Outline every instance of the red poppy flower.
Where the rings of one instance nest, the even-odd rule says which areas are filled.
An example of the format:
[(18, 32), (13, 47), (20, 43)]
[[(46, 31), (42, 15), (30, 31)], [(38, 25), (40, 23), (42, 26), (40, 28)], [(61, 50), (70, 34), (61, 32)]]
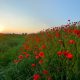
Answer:
[(28, 54), (25, 52), (23, 52), (23, 54)]
[(64, 53), (61, 51), (59, 51), (57, 52), (58, 56), (60, 56)]
[(60, 37), (60, 33), (58, 32), (56, 32), (55, 35), (57, 38)]
[(43, 58), (44, 56), (44, 52), (40, 52), (39, 55), (39, 56)]
[(44, 43), (41, 48), (44, 49), (46, 48), (46, 45)]
[(52, 80), (52, 79), (49, 75), (48, 80)]
[(33, 80), (39, 80), (40, 76), (39, 74), (34, 74), (33, 76)]
[(14, 62), (15, 64), (19, 63), (19, 60), (14, 60)]
[(74, 34), (78, 35), (80, 32), (80, 30), (74, 29), (73, 32)]
[(24, 47), (27, 51), (28, 50), (31, 48), (29, 46), (25, 44)]
[(40, 38), (38, 37), (36, 37), (36, 42), (39, 43), (40, 42)]
[(39, 64), (42, 64), (43, 62), (43, 60), (41, 60), (40, 59)]
[(27, 58), (31, 55), (27, 53), (26, 55), (26, 59)]
[(48, 71), (47, 70), (43, 70), (43, 74), (48, 74)]
[(75, 41), (73, 40), (69, 40), (69, 44), (75, 44)]
[(33, 67), (34, 67), (37, 65), (35, 64), (30, 65)]
[(70, 53), (69, 53), (65, 56), (69, 59), (72, 59), (73, 57), (74, 56)]
[(19, 55), (18, 57), (19, 59), (23, 59), (23, 55)]
[(38, 59), (41, 57), (38, 55), (36, 55), (35, 58)]
[(63, 54), (66, 56), (69, 52), (68, 50), (64, 51), (63, 50)]

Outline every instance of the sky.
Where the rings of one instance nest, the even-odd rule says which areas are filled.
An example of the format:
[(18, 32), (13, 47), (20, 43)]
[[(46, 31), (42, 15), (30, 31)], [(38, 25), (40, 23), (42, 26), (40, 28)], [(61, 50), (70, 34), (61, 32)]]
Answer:
[(0, 0), (0, 32), (7, 33), (26, 33), (24, 32), (28, 33), (32, 33), (40, 31), (44, 29), (45, 29), (52, 27), (59, 26), (63, 24), (66, 24), (68, 19), (69, 19), (73, 22), (74, 21), (80, 21), (80, 0)]

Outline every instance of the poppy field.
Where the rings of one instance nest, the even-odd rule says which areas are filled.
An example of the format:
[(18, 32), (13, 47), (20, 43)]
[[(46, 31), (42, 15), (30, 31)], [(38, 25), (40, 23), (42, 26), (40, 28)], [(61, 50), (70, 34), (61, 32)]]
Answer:
[(38, 33), (27, 34), (23, 35), (15, 34), (0, 34), (0, 80), (80, 80), (80, 25), (77, 25), (77, 22), (72, 23), (74, 24), (68, 24), (61, 27), (50, 28), (46, 30), (38, 32)]

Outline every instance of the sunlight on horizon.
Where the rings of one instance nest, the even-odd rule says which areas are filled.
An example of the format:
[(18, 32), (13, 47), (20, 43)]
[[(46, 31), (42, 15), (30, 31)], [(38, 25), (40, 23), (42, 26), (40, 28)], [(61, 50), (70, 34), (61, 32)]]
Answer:
[(68, 1), (60, 0), (61, 1), (57, 0), (0, 0), (0, 32), (7, 33), (31, 33), (40, 31), (44, 29), (48, 29), (48, 28), (62, 25), (66, 24), (68, 19), (72, 20), (71, 21), (71, 22), (78, 21), (80, 20), (80, 13), (79, 8), (80, 8), (79, 6), (80, 0), (66, 0)]
[(5, 28), (4, 26), (0, 24), (0, 32), (3, 32)]

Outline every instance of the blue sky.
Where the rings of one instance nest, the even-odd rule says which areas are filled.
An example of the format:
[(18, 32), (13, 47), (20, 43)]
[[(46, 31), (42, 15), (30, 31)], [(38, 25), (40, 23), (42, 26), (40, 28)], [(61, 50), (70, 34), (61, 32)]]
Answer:
[(72, 21), (80, 21), (80, 0), (0, 0), (0, 26), (1, 24), (0, 28), (3, 28), (4, 26), (3, 32), (18, 32), (16, 33), (20, 32), (18, 33), (23, 32), (31, 33), (33, 32), (37, 32), (41, 30), (46, 29), (53, 26), (58, 26), (64, 24), (66, 24), (68, 19), (70, 19)]

